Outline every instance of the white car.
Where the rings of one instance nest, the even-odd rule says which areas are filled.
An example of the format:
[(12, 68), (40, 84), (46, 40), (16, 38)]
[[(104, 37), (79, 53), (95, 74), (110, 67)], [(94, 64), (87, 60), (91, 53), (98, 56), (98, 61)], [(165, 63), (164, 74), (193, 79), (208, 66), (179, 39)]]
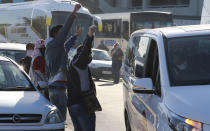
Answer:
[(145, 30), (140, 30), (133, 33), (130, 38), (128, 48), (127, 47), (123, 76), (123, 81), (125, 114), (126, 131), (137, 131), (141, 130), (156, 131), (210, 131), (210, 83), (210, 25), (195, 25), (193, 26), (187, 26), (173, 27)]
[(94, 78), (95, 77), (98, 81), (101, 78), (107, 78), (105, 79), (109, 78), (110, 79), (112, 75), (112, 60), (110, 56), (107, 51), (98, 49), (92, 49), (93, 60), (92, 61), (89, 65), (91, 72)]
[(9, 58), (4, 57), (0, 56), (0, 131), (41, 131), (39, 130), (48, 131), (64, 131), (64, 122), (61, 117), (59, 110), (53, 105), (40, 93), (36, 87), (34, 87), (26, 73), (24, 73), (18, 65), (14, 61)]
[(6, 56), (16, 61), (17, 62), (18, 62), (23, 58), (26, 56), (26, 44), (14, 43), (0, 43), (0, 55), (2, 56)]

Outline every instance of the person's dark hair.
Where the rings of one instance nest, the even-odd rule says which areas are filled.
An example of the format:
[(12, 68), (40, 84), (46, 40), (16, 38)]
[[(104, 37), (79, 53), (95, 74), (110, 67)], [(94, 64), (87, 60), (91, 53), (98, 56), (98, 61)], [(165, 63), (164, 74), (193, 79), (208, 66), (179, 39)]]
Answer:
[(50, 31), (50, 37), (54, 37), (54, 34), (57, 33), (58, 33), (58, 31), (64, 26), (62, 25), (57, 25), (53, 27)]
[(30, 43), (29, 42), (26, 46), (26, 50), (30, 50), (34, 48), (34, 44)]

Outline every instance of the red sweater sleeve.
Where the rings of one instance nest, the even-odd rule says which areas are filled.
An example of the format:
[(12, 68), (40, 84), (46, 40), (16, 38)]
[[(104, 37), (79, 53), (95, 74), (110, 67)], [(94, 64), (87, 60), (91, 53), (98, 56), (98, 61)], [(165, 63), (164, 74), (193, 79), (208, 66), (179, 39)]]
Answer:
[(32, 68), (35, 70), (39, 70), (41, 73), (45, 74), (45, 61), (44, 57), (40, 56), (36, 57), (38, 58), (34, 58), (36, 59), (34, 60)]

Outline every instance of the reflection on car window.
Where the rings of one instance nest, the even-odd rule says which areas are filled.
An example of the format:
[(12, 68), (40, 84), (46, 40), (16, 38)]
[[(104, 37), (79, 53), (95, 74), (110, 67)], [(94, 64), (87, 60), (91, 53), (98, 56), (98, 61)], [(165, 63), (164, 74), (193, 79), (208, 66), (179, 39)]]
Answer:
[(23, 87), (27, 89), (28, 87), (28, 89), (32, 88), (31, 84), (27, 78), (25, 76), (20, 70), (20, 69), (10, 62), (0, 61), (0, 89), (14, 88), (14, 91), (16, 87)]
[(24, 51), (8, 50), (0, 50), (0, 55), (2, 56), (6, 56), (16, 61), (17, 62), (19, 62), (21, 58), (24, 58), (26, 54), (26, 52)]
[(4, 73), (1, 67), (0, 69), (0, 83), (5, 85), (6, 83), (6, 81)]
[(210, 84), (210, 60), (209, 62), (210, 54), (210, 36), (204, 36), (200, 37), (193, 37), (179, 38), (169, 40), (168, 45), (168, 60), (171, 84), (174, 85), (180, 86), (185, 85), (191, 85)]

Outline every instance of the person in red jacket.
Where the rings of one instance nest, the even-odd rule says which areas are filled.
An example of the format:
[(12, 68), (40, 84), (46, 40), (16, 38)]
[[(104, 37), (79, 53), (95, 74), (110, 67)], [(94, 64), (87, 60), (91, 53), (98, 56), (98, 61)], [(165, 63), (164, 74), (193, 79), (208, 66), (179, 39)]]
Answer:
[[(47, 82), (47, 78), (45, 72), (45, 56), (44, 58), (45, 51), (44, 40), (38, 40), (35, 44), (34, 50), (32, 54), (32, 58), (31, 65), (29, 73), (29, 77), (30, 76), (32, 81), (36, 87), (38, 87), (38, 83), (39, 81), (43, 81)], [(41, 91), (45, 97), (46, 96), (48, 99), (47, 90), (47, 89), (42, 89)]]

